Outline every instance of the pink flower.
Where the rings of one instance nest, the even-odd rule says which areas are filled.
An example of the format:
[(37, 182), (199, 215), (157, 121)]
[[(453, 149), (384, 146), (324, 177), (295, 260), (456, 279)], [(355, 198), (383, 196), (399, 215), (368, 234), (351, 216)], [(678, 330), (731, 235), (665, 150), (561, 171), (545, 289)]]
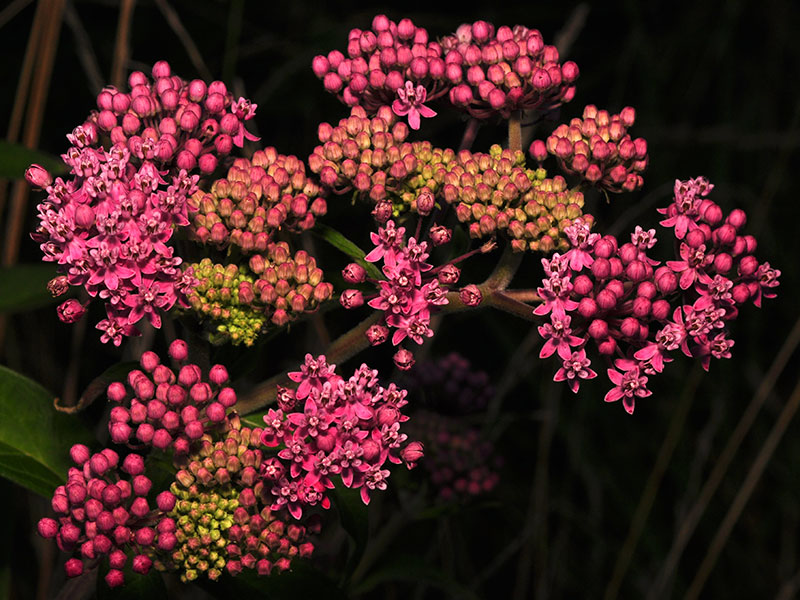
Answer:
[(604, 402), (612, 402), (622, 399), (624, 408), (630, 415), (634, 412), (635, 398), (642, 398), (650, 396), (652, 392), (646, 388), (648, 377), (641, 375), (639, 364), (634, 361), (624, 360), (616, 360), (615, 365), (624, 371), (621, 373), (615, 369), (607, 369), (608, 378), (616, 385), (605, 395)]
[(403, 87), (399, 87), (396, 91), (398, 98), (392, 104), (392, 109), (395, 114), (399, 116), (407, 116), (409, 125), (413, 129), (418, 130), (420, 127), (420, 117), (432, 118), (438, 114), (423, 104), (427, 96), (427, 90), (421, 85), (414, 86), (413, 81), (407, 80)]
[(586, 357), (585, 350), (582, 349), (572, 353), (570, 357), (563, 360), (563, 365), (556, 373), (554, 377), (554, 382), (567, 381), (569, 386), (573, 393), (577, 393), (579, 389), (580, 379), (591, 379), (596, 377), (598, 374), (589, 368), (591, 361)]

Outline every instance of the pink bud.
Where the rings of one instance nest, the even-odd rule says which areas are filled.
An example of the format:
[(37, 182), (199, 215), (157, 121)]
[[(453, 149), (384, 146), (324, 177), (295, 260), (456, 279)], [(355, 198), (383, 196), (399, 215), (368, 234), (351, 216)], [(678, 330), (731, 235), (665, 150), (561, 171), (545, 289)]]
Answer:
[(66, 561), (65, 566), (65, 570), (66, 576), (70, 578), (80, 576), (83, 572), (83, 565), (82, 561), (76, 558), (73, 558)]
[(726, 223), (730, 224), (738, 230), (739, 230), (745, 226), (747, 219), (746, 215), (744, 211), (740, 209), (735, 209), (727, 216)]
[(157, 448), (161, 450), (166, 450), (172, 442), (172, 437), (166, 429), (158, 429), (153, 433), (152, 440), (152, 445)]
[(362, 283), (366, 278), (366, 270), (360, 265), (356, 263), (350, 263), (343, 269), (342, 274), (345, 281), (349, 283)]
[(672, 293), (677, 287), (678, 282), (674, 273), (667, 267), (661, 267), (655, 271), (655, 283), (659, 291), (660, 292), (665, 295)]
[(37, 164), (31, 164), (25, 172), (25, 179), (32, 187), (44, 189), (52, 184), (52, 175), (43, 167)]
[(638, 336), (640, 327), (639, 326), (639, 322), (636, 318), (632, 317), (626, 317), (622, 322), (620, 326), (620, 330), (624, 336), (635, 339)]
[(221, 365), (214, 365), (209, 372), (209, 381), (215, 385), (220, 386), (227, 382), (229, 377), (228, 372), (225, 366)]
[(188, 388), (195, 385), (201, 378), (201, 372), (199, 367), (194, 364), (183, 365), (179, 372), (178, 381), (183, 386)]
[(217, 399), (224, 407), (229, 408), (233, 406), (236, 402), (236, 395), (234, 390), (229, 387), (221, 389), (218, 395)]
[(417, 196), (416, 201), (416, 209), (419, 214), (425, 216), (429, 215), (435, 207), (435, 198), (433, 192), (427, 187), (423, 187)]
[(344, 308), (349, 309), (355, 308), (363, 305), (364, 301), (363, 295), (360, 290), (352, 289), (344, 290), (340, 297), (340, 302)]
[(365, 333), (365, 334), (371, 345), (375, 346), (384, 343), (388, 339), (389, 333), (389, 329), (384, 326), (375, 324), (371, 326)]
[(52, 538), (56, 536), (59, 528), (58, 523), (54, 519), (50, 518), (42, 518), (38, 523), (38, 529), (39, 535), (45, 538)]
[(90, 458), (90, 451), (88, 447), (82, 444), (76, 444), (71, 447), (70, 452), (70, 456), (73, 461), (76, 465), (81, 466)]
[(753, 256), (749, 255), (744, 257), (740, 260), (738, 270), (741, 276), (747, 276), (751, 275), (757, 271), (758, 267), (758, 263), (757, 259)]
[(546, 159), (547, 155), (547, 149), (545, 143), (541, 140), (535, 140), (530, 144), (529, 152), (535, 160), (541, 163)]
[(671, 307), (668, 301), (663, 299), (661, 299), (653, 302), (651, 306), (651, 312), (654, 319), (657, 320), (662, 321), (667, 319), (671, 313)]
[(475, 284), (470, 284), (459, 290), (459, 297), (466, 306), (474, 307), (479, 305), (482, 301), (483, 297), (479, 288)]
[[(174, 507), (177, 499), (170, 491), (164, 491), (157, 495), (156, 502), (159, 509), (160, 510), (165, 513), (171, 511)], [(159, 531), (161, 531), (161, 523), (159, 523)]]
[(122, 465), (122, 470), (132, 476), (136, 476), (144, 473), (145, 467), (143, 457), (137, 454), (131, 453), (124, 458)]
[(109, 432), (113, 442), (119, 444), (123, 444), (128, 442), (132, 433), (132, 428), (126, 423), (120, 422), (109, 423)]
[(412, 353), (404, 348), (400, 348), (393, 357), (396, 366), (401, 370), (405, 371), (411, 369), (415, 362), (415, 360)]

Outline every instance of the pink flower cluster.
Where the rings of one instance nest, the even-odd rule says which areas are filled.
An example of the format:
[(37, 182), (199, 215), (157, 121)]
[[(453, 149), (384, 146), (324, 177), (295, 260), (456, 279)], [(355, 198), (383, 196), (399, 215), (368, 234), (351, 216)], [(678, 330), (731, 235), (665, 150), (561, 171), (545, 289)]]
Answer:
[[(124, 584), (123, 570), (132, 554), (132, 569), (135, 573), (147, 574), (153, 564), (150, 556), (156, 549), (168, 551), (175, 545), (174, 536), (159, 536), (153, 525), (155, 512), (151, 508), (147, 498), (152, 486), (151, 480), (144, 475), (145, 467), (143, 458), (137, 454), (128, 454), (121, 463), (118, 454), (109, 448), (92, 455), (86, 446), (78, 444), (72, 447), (70, 455), (76, 467), (70, 469), (66, 485), (56, 488), (51, 505), (58, 518), (42, 518), (38, 524), (38, 531), (43, 538), (55, 538), (60, 549), (74, 555), (64, 564), (67, 577), (74, 577), (83, 573), (85, 566), (94, 567), (103, 557), (107, 557), (110, 568), (105, 579), (110, 588)], [(171, 500), (162, 494), (156, 499), (159, 507), (167, 508)]]
[[(312, 62), (312, 68), (316, 76), (322, 80), (326, 91), (337, 94), (347, 106), (359, 105), (372, 114), (382, 106), (389, 106), (397, 99), (408, 103), (408, 98), (398, 97), (398, 89), (406, 94), (406, 86), (410, 85), (420, 103), (440, 97), (448, 91), (450, 84), (446, 76), (446, 66), (439, 43), (429, 41), (427, 31), (406, 18), (396, 24), (383, 14), (373, 18), (371, 30), (352, 29), (348, 37), (347, 56), (337, 50), (330, 51), (327, 56), (317, 55)], [(415, 92), (421, 86), (424, 93)]]
[(538, 292), (543, 302), (533, 312), (550, 320), (538, 329), (545, 341), (539, 357), (545, 358), (557, 353), (562, 365), (554, 379), (567, 382), (576, 393), (581, 380), (597, 377), (585, 350), (590, 339), (609, 364), (607, 374), (614, 387), (604, 396), (607, 402), (621, 400), (626, 410), (632, 414), (636, 399), (650, 396), (648, 377), (661, 372), (675, 350), (698, 359), (707, 371), (711, 358), (728, 358), (734, 342), (729, 336), (728, 323), (737, 317), (739, 306), (751, 299), (759, 307), (762, 297), (773, 298), (780, 272), (755, 259), (756, 239), (741, 233), (747, 218), (738, 208), (725, 217), (721, 208), (707, 197), (713, 187), (704, 177), (685, 181), (676, 181), (674, 203), (658, 211), (667, 216), (660, 224), (674, 228), (681, 258), (661, 265), (647, 254), (656, 243), (655, 230), (645, 231), (638, 225), (629, 242), (620, 246), (615, 238), (591, 233), (587, 225), (577, 222), (566, 231), (572, 248), (563, 255), (556, 254), (550, 259), (542, 259), (546, 276)]
[(489, 379), (487, 372), (473, 367), (469, 360), (457, 352), (453, 352), (434, 361), (425, 361), (417, 364), (412, 373), (412, 382), (426, 401), (425, 405), (443, 413), (460, 415), (485, 409), (490, 399), (494, 396), (495, 390)]
[(530, 153), (541, 163), (546, 157), (548, 152), (558, 158), (561, 167), (565, 173), (579, 176), (599, 188), (616, 193), (636, 191), (644, 185), (641, 175), (648, 165), (647, 143), (644, 138), (631, 139), (627, 131), (635, 122), (635, 110), (631, 107), (625, 107), (619, 114), (611, 115), (605, 110), (598, 110), (594, 105), (586, 105), (582, 119), (574, 118), (567, 124), (560, 124), (547, 139), (546, 143), (536, 139), (530, 146)]
[(484, 21), (460, 25), (455, 34), (430, 42), (427, 31), (405, 18), (397, 24), (381, 14), (373, 19), (371, 30), (354, 29), (349, 33), (347, 57), (338, 50), (313, 58), (312, 68), (316, 76), (322, 80), (326, 90), (337, 95), (348, 106), (359, 105), (372, 114), (382, 106), (392, 106), (398, 116), (407, 116), (411, 127), (418, 130), (420, 116), (429, 117), (437, 114), (422, 103), (448, 95), (451, 104), (466, 111), (474, 117), (482, 119), (498, 114), (506, 118), (514, 111), (529, 109), (548, 111), (573, 98), (579, 70), (573, 61), (561, 65), (556, 47), (544, 45), (540, 32), (521, 26), (497, 28)]
[(390, 472), (384, 463), (405, 463), (410, 469), (423, 454), (420, 442), (409, 442), (406, 434), (400, 431), (400, 425), (408, 419), (401, 410), (406, 404), (406, 392), (391, 384), (386, 388), (379, 385), (376, 371), (362, 364), (348, 380), (334, 373), (335, 365), (327, 364), (325, 357), (307, 355), (300, 371), (289, 373), (290, 379), (298, 384), (296, 389), (278, 387), (278, 409), (270, 409), (264, 417), (265, 425), (261, 441), (267, 447), (282, 446), (276, 457), (265, 461), (260, 469), (268, 506), (273, 510), (285, 508), (296, 518), (300, 518), (305, 508), (316, 505), (328, 508), (331, 503), (325, 492), (334, 486), (332, 477), (337, 476), (347, 488), (359, 488), (363, 502), (369, 504), (371, 492), (385, 489)]
[(574, 83), (580, 74), (577, 66), (572, 60), (559, 65), (559, 54), (554, 46), (545, 45), (540, 31), (518, 25), (513, 27), (503, 26), (496, 29), (493, 25), (484, 21), (477, 21), (472, 24), (462, 24), (454, 34), (443, 38), (440, 42), (445, 56), (446, 76), (452, 87), (448, 95), (452, 104), (467, 111), (474, 118), (485, 119), (497, 113), (506, 119), (514, 111), (535, 109), (541, 112), (547, 112), (572, 99), (575, 93)]
[[(429, 326), (431, 311), (440, 306), (448, 304), (447, 291), (460, 278), (460, 270), (451, 263), (435, 269), (425, 260), (429, 257), (427, 241), (419, 242), (413, 237), (405, 241), (405, 228), (395, 226), (394, 221), (390, 220), (378, 232), (370, 234), (374, 248), (364, 259), (369, 262), (383, 261), (384, 280), (370, 282), (378, 286), (378, 294), (367, 301), (369, 307), (385, 312), (381, 323), (371, 326), (366, 333), (371, 345), (379, 345), (388, 340), (391, 332), (391, 343), (396, 346), (407, 339), (421, 345), (426, 337), (432, 337), (433, 333)], [(356, 308), (363, 305), (366, 300), (359, 289), (347, 289), (340, 295), (340, 302), (346, 309)], [(348, 266), (343, 273), (346, 282), (357, 284), (366, 281), (366, 271), (355, 263)], [(394, 356), (395, 365), (404, 370), (410, 369), (414, 362), (413, 355), (402, 346)], [(438, 231), (433, 231), (432, 235), (436, 240)]]
[[(45, 261), (57, 262), (69, 285), (83, 286), (91, 297), (99, 297), (105, 302), (107, 318), (98, 323), (102, 341), (120, 345), (123, 336), (137, 333), (135, 326), (145, 316), (154, 327), (161, 327), (161, 313), (169, 310), (177, 303), (186, 305), (186, 293), (196, 282), (190, 269), (181, 270), (181, 260), (169, 245), (174, 229), (188, 225), (187, 198), (196, 192), (199, 175), (189, 175), (196, 168), (207, 174), (216, 168), (218, 157), (228, 154), (234, 145), (241, 145), (244, 138), (253, 139), (242, 123), (253, 116), (255, 107), (243, 98), (235, 103), (222, 82), (184, 81), (170, 74), (168, 63), (161, 61), (154, 66), (152, 85), (142, 72), (131, 73), (129, 94), (108, 87), (97, 96), (98, 111), (66, 137), (72, 145), (62, 158), (73, 176), (69, 180), (53, 179), (43, 168), (34, 165), (25, 173), (30, 184), (46, 188), (48, 198), (38, 206), (40, 224), (33, 236), (41, 245)], [(71, 299), (58, 309), (60, 319), (72, 323), (82, 317), (86, 307)]]
[(232, 387), (227, 387), (228, 373), (224, 365), (214, 365), (207, 374), (207, 381), (198, 365), (185, 362), (188, 355), (186, 342), (177, 339), (170, 345), (169, 354), (173, 360), (185, 363), (177, 373), (162, 363), (154, 352), (145, 352), (141, 357), (140, 363), (142, 370), (132, 370), (127, 377), (127, 387), (121, 381), (108, 385), (108, 399), (117, 405), (112, 408), (108, 427), (112, 441), (119, 444), (144, 445), (164, 451), (171, 449), (178, 455), (187, 455), (190, 451), (193, 443), (199, 440), (209, 431), (223, 429), (227, 422), (226, 411), (236, 403), (236, 395)]

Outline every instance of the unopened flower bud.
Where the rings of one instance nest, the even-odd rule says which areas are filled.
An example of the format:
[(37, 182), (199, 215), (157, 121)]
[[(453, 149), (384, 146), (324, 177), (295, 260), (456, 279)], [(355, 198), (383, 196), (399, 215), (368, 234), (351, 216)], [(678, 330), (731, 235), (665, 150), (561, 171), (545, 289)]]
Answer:
[(70, 299), (61, 304), (57, 309), (57, 314), (60, 320), (65, 323), (74, 323), (80, 320), (86, 311), (85, 307), (78, 300)]
[(415, 362), (413, 355), (411, 352), (404, 348), (400, 348), (393, 357), (394, 362), (397, 367), (401, 370), (406, 371), (411, 369)]
[(475, 284), (470, 284), (459, 290), (459, 297), (466, 306), (474, 307), (479, 305), (482, 301), (483, 297), (479, 288)]
[(53, 180), (51, 174), (43, 167), (37, 164), (32, 164), (25, 170), (25, 179), (32, 187), (44, 189), (51, 185)]

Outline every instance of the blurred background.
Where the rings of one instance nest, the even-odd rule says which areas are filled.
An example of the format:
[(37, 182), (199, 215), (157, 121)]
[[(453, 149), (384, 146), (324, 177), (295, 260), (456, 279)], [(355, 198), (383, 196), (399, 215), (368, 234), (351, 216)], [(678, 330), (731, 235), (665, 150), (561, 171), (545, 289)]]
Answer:
[[(680, 4), (674, 2), (488, 3), (484, 9), (437, 9), (429, 3), (408, 1), (402, 7), (341, 1), (322, 7), (308, 2), (265, 3), (254, 0), (7, 0), (0, 9), (0, 138), (57, 156), (68, 148), (65, 135), (85, 119), (100, 88), (165, 58), (182, 78), (224, 79), (231, 89), (259, 104), (253, 125), (263, 144), (304, 159), (314, 149), (319, 121), (338, 121), (347, 111), (310, 72), (311, 57), (345, 47), (350, 28), (368, 28), (375, 14), (410, 18), (436, 38), (477, 19), (536, 28), (581, 68), (575, 100), (561, 108), (562, 121), (580, 115), (586, 103), (615, 112), (630, 104), (638, 112), (632, 135), (648, 140), (650, 160), (643, 191), (590, 206), (601, 232), (625, 235), (636, 225), (657, 228), (656, 208), (669, 204), (674, 180), (705, 175), (716, 185), (712, 198), (727, 211), (740, 207), (748, 213), (748, 231), (760, 241), (757, 256), (783, 271), (777, 299), (743, 310), (733, 327), (733, 359), (712, 364), (710, 375), (679, 359), (652, 386), (654, 394), (629, 417), (618, 404), (603, 404), (604, 385), (583, 385), (577, 397), (552, 383), (553, 362), (538, 360), (538, 334), (510, 316), (482, 312), (447, 318), (425, 353), (435, 374), (415, 390), (423, 434), (457, 448), (478, 448), (478, 458), (457, 459), (493, 482), (482, 493), (441, 492), (448, 476), (429, 466), (394, 477), (387, 496), (356, 515), (366, 520), (360, 541), (345, 510), (330, 516), (329, 533), (319, 547), (315, 571), (298, 570), (294, 582), (318, 576), (334, 597), (394, 598), (487, 597), (499, 598), (652, 597), (794, 598), (800, 586), (800, 421), (792, 418), (798, 403), (799, 276), (800, 237), (795, 176), (800, 172), (800, 4), (791, 0), (734, 0)], [(151, 338), (118, 348), (102, 346), (91, 327), (61, 325), (46, 291), (24, 295), (1, 271), (0, 296), (14, 301), (3, 304), (0, 362), (42, 383), (54, 396), (73, 401), (106, 368), (164, 340)], [(0, 479), (8, 517), (0, 522), (0, 598), (52, 598), (61, 586), (61, 557), (37, 541), (34, 522), (46, 513), (48, 502)], [(4, 268), (39, 264), (40, 252), (28, 234), (35, 227), (35, 198), (7, 179), (0, 190), (0, 226)], [(242, 374), (243, 386), (294, 364), (316, 343), (312, 329), (257, 351), (264, 376)], [(365, 246), (367, 208), (354, 207), (331, 200), (330, 222)], [(457, 146), (465, 123), (458, 114), (441, 114), (423, 129), (438, 146)], [(504, 126), (490, 123), (480, 129), (473, 151), (504, 140)], [(527, 257), (519, 279), (533, 286), (538, 272), (538, 257)], [(93, 407), (77, 417), (93, 428), (103, 420), (103, 407)], [(430, 379), (457, 366), (460, 389)], [(284, 587), (264, 588), (265, 597), (297, 595), (289, 579)], [(347, 330), (350, 317), (332, 317), (332, 332)], [(480, 400), (453, 408), (464, 388)], [(50, 276), (33, 266), (27, 276), (44, 284)], [(220, 348), (217, 359), (239, 360), (237, 351)], [(111, 73), (120, 52), (127, 56), (121, 73)], [(332, 273), (347, 261), (338, 256), (328, 259)], [(457, 347), (462, 357), (440, 363)], [(191, 597), (220, 592), (211, 585)], [(12, 165), (15, 155), (6, 151), (3, 160)], [(478, 263), (473, 281), (483, 279)]]

